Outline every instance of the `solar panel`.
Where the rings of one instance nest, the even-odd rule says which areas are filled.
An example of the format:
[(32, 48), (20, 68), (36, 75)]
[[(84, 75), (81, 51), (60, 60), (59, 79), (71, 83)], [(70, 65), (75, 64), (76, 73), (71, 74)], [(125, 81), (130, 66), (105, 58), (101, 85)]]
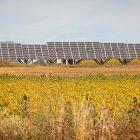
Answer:
[(22, 45), (20, 44), (14, 44), (15, 46), (15, 50), (17, 59), (23, 59), (23, 58)]
[(56, 50), (55, 43), (53, 42), (48, 42), (48, 46), (49, 58), (50, 60), (54, 60), (58, 59), (56, 52)]
[(63, 47), (61, 42), (55, 42), (54, 45), (57, 58), (58, 59), (65, 59)]
[(134, 44), (114, 43), (108, 43), (90, 42), (49, 42), (45, 45), (23, 44), (17, 43), (0, 43), (0, 59), (12, 60), (25, 59), (34, 59), (47, 60), (66, 59), (78, 59), (76, 60), (83, 59), (95, 59), (93, 60), (98, 59), (96, 60), (103, 59), (113, 59), (111, 58), (120, 59), (129, 59), (140, 58), (140, 44)]
[(41, 45), (34, 45), (34, 54), (37, 59), (44, 59), (43, 56)]
[[(85, 44), (84, 42), (78, 42), (78, 49), (79, 49), (79, 53), (81, 58), (86, 60), (86, 59), (89, 59), (89, 57), (88, 57), (88, 51), (91, 51), (86, 49)], [(92, 51), (92, 50), (91, 50)]]
[(94, 53), (95, 59), (103, 59), (103, 56), (100, 44), (98, 43), (100, 42), (92, 42), (92, 46), (94, 50)]
[(128, 44), (128, 50), (130, 59), (131, 58), (137, 58), (137, 53), (135, 47), (135, 45), (133, 44)]
[(9, 54), (9, 59), (12, 60), (16, 60), (17, 58), (15, 49), (14, 44), (10, 44), (9, 42), (8, 46)]
[(72, 52), (73, 59), (81, 59), (80, 54), (78, 47), (78, 46), (77, 42), (70, 42), (71, 54)]
[(47, 45), (42, 45), (40, 46), (42, 51), (43, 57), (43, 58), (48, 60), (49, 58), (49, 54), (48, 50)]
[(64, 56), (66, 59), (70, 58), (68, 59), (73, 59), (73, 55), (71, 50), (70, 43), (68, 42), (63, 42), (61, 43), (62, 45)]
[(135, 44), (136, 54), (137, 54), (137, 58), (140, 58), (140, 44)]

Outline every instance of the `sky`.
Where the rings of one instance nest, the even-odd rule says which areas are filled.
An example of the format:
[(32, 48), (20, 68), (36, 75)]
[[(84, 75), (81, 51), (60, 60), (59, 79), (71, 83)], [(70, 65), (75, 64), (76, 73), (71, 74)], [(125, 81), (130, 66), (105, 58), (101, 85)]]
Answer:
[(140, 43), (140, 0), (0, 0), (0, 41), (12, 41), (20, 43), (37, 43), (44, 44), (50, 41), (86, 41), (105, 42), (136, 43)]

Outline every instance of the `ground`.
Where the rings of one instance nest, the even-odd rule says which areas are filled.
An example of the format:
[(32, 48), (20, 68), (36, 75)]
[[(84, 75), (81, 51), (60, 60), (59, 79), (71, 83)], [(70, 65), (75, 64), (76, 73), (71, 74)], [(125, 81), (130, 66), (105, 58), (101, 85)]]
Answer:
[(37, 66), (21, 67), (0, 67), (0, 74), (8, 73), (11, 74), (19, 74), (32, 73), (30, 74), (38, 73), (42, 73), (59, 75), (63, 74), (67, 75), (76, 74), (87, 74), (94, 73), (98, 74), (102, 73), (107, 74), (126, 73), (130, 73), (128, 74), (138, 73), (136, 74), (140, 73), (140, 65), (121, 65), (117, 66), (104, 66), (88, 67), (66, 67), (60, 66), (56, 67), (46, 66)]

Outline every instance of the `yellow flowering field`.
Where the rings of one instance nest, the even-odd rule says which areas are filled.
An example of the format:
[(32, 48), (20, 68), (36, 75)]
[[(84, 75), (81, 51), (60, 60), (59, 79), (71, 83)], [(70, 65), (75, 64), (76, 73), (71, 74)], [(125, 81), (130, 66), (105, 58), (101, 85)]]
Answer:
[(132, 107), (131, 105), (136, 99), (137, 104), (140, 100), (140, 76), (138, 75), (134, 76), (126, 75), (106, 76), (102, 75), (76, 76), (66, 77), (52, 76), (38, 75), (40, 76), (23, 75), (19, 76), (11, 75), (0, 75), (0, 111), (3, 115), (18, 114), (22, 114), (26, 110), (30, 114), (38, 111), (45, 111), (47, 106), (51, 106), (53, 110), (59, 112), (59, 108), (61, 107), (62, 102), (64, 103), (68, 101), (72, 101), (73, 105), (78, 109), (84, 102), (88, 102), (90, 104), (91, 100), (94, 105), (96, 112), (99, 112), (101, 107), (103, 106), (107, 108), (115, 114), (120, 113), (125, 110), (128, 111)]
[(121, 75), (105, 75), (101, 74), (97, 75), (80, 76), (76, 75), (66, 76), (46, 76), (45, 74), (33, 75), (12, 75), (4, 74), (0, 76), (0, 139), (25, 139), (23, 140), (30, 139), (44, 140), (48, 139), (55, 140), (59, 139), (86, 140), (84, 139), (98, 140), (102, 139), (106, 140), (110, 139), (112, 140), (125, 139), (126, 137), (129, 139), (140, 139), (140, 119), (139, 121), (140, 115), (140, 75), (129, 75), (125, 74)]

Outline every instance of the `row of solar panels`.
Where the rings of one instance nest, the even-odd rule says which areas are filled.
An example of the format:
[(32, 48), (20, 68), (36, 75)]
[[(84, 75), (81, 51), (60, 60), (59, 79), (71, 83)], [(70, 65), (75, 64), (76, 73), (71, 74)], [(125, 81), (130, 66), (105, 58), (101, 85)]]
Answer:
[(63, 59), (103, 59), (116, 58), (127, 59), (136, 58), (140, 58), (140, 44), (134, 44), (114, 43), (108, 43), (90, 42), (49, 42), (45, 45), (31, 45), (12, 43), (0, 43), (0, 59), (12, 60), (23, 59), (46, 59), (50, 60)]

